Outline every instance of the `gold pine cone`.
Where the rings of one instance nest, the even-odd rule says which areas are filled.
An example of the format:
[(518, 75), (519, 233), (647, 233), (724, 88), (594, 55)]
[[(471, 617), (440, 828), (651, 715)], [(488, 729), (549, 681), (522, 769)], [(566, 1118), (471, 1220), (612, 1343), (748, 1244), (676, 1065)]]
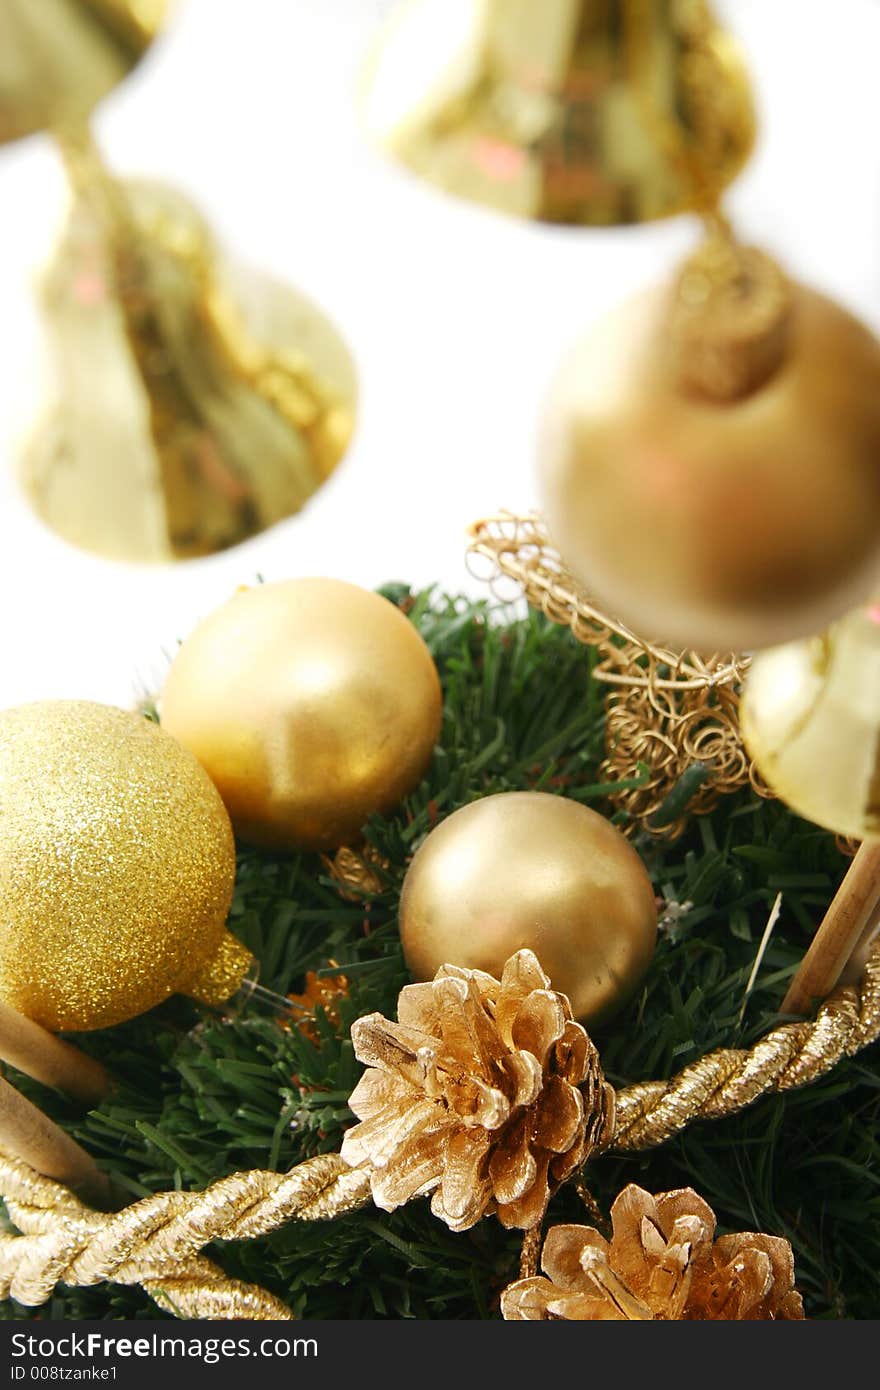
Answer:
[(374, 894), (381, 893), (385, 885), (384, 872), (390, 869), (390, 864), (371, 845), (366, 844), (360, 852), (348, 846), (341, 846), (334, 854), (321, 856), (330, 877), (338, 884), (339, 895), (349, 902), (360, 902)]
[(510, 1285), (502, 1294), (501, 1309), (506, 1320), (796, 1320), (804, 1317), (801, 1295), (794, 1288), (794, 1257), (788, 1240), (759, 1233), (737, 1233), (714, 1240), (715, 1216), (708, 1204), (690, 1188), (653, 1195), (632, 1183), (621, 1192), (611, 1208), (612, 1237), (609, 1243), (596, 1229), (575, 1225), (558, 1225), (548, 1232), (541, 1257), (545, 1276), (522, 1279)]
[(351, 1030), (356, 1057), (368, 1066), (348, 1102), (361, 1122), (345, 1133), (341, 1153), (352, 1166), (370, 1163), (372, 1194), (377, 1206), (390, 1211), (416, 1197), (433, 1192), (432, 1211), (454, 1231), (466, 1229), (493, 1212), (507, 1228), (531, 1229), (542, 1221), (551, 1194), (613, 1133), (614, 1093), (604, 1081), (597, 1052), (585, 1030), (573, 1021), (568, 998), (552, 989), (533, 952), (521, 949), (507, 960), (500, 981), (481, 971), (442, 965), (431, 982), (406, 986), (399, 995), (397, 1024), (375, 1013), (357, 1021)]

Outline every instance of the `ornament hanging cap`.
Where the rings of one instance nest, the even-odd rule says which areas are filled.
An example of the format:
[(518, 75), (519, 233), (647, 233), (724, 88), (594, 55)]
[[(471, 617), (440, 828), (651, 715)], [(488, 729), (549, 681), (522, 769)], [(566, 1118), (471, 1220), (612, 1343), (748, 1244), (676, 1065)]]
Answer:
[(719, 404), (732, 403), (758, 390), (782, 367), (789, 343), (793, 302), (788, 282), (778, 264), (760, 249), (739, 245), (725, 230), (713, 231), (682, 268), (673, 287), (670, 314), (670, 335), (674, 364), (680, 387), (686, 392)]

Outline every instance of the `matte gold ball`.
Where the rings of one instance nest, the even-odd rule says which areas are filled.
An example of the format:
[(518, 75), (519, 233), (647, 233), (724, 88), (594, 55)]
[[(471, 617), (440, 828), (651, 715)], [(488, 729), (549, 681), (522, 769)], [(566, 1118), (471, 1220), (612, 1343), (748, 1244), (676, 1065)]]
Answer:
[(548, 398), (540, 442), (542, 503), (551, 537), (574, 575), (598, 603), (644, 638), (705, 652), (753, 650), (821, 630), (871, 593), (880, 571), (880, 345), (867, 328), (829, 298), (793, 283), (786, 345), (779, 367), (740, 399), (712, 400), (683, 387), (669, 340), (671, 289), (642, 294), (598, 324), (565, 362)]
[(335, 579), (309, 578), (273, 583), (241, 591), (202, 622), (182, 646), (171, 667), (161, 700), (161, 725), (194, 753), (218, 787), (240, 837), (255, 844), (283, 848), (329, 849), (351, 842), (372, 812), (388, 812), (417, 785), (426, 768), (441, 728), (442, 698), (437, 670), (423, 639), (396, 606), (376, 593)]
[(762, 652), (754, 659), (747, 675), (740, 706), (742, 733), (747, 750), (770, 788), (798, 814), (842, 835), (863, 840), (880, 838), (880, 603), (861, 606), (834, 625), (825, 634)]
[(430, 833), (415, 855), (405, 877), (400, 908), (400, 929), (406, 963), (417, 981), (431, 979), (442, 963), (482, 970), (499, 977), (506, 959), (522, 947), (533, 950), (557, 990), (569, 996), (574, 1016), (582, 1022), (597, 1023), (614, 1013), (635, 991), (650, 962), (656, 941), (657, 915), (653, 888), (641, 859), (623, 835), (604, 817), (572, 800), (544, 793), (520, 792), (491, 795), (453, 813)]
[(51, 1030), (84, 1030), (105, 1027), (142, 1013), (178, 991), (220, 1000), (237, 989), (251, 957), (224, 930), (236, 873), (232, 829), (220, 797), (195, 758), (152, 723), (136, 714), (90, 702), (48, 700), (0, 712), (0, 999)]

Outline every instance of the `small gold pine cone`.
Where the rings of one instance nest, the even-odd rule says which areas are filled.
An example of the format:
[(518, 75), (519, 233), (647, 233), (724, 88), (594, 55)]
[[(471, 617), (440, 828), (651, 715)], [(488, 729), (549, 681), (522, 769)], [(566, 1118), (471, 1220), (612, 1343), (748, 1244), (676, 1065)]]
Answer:
[(592, 1150), (611, 1141), (615, 1095), (603, 1079), (598, 1054), (584, 1029), (572, 1020), (568, 998), (554, 991), (532, 951), (520, 950), (506, 962), (500, 982), (486, 973), (446, 965), (431, 982), (404, 987), (399, 997), (396, 1025), (377, 1013), (358, 1020), (351, 1030), (355, 1053), (367, 1067), (348, 1103), (361, 1122), (345, 1133), (341, 1153), (350, 1165), (371, 1164), (373, 1200), (381, 1209), (392, 1210), (415, 1197), (433, 1193), (432, 1211), (456, 1232), (495, 1212), (506, 1227), (529, 1229), (541, 1223), (551, 1194), (581, 1165)]
[(794, 1289), (794, 1264), (791, 1246), (787, 1240), (758, 1233), (739, 1233), (714, 1240), (715, 1218), (711, 1208), (691, 1188), (653, 1195), (631, 1183), (612, 1205), (612, 1237), (610, 1243), (596, 1229), (575, 1225), (557, 1225), (548, 1232), (541, 1256), (545, 1276), (519, 1280), (505, 1289), (500, 1303), (505, 1320), (794, 1320), (804, 1318), (801, 1296)]
[(382, 872), (390, 868), (390, 864), (369, 844), (359, 852), (345, 845), (334, 854), (321, 856), (329, 875), (339, 886), (339, 895), (349, 902), (358, 902), (382, 891), (385, 883)]

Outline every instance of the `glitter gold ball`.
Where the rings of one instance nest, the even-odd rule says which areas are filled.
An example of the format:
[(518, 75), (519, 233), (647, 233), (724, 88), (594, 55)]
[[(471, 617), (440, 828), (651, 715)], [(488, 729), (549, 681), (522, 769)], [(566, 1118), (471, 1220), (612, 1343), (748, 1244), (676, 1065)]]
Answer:
[[(541, 499), (551, 537), (569, 568), (593, 600), (644, 638), (709, 653), (753, 650), (817, 632), (870, 594), (880, 576), (880, 342), (848, 312), (821, 294), (791, 283), (790, 321), (782, 359), (768, 378), (736, 399), (715, 400), (681, 382), (670, 338), (672, 288), (641, 294), (597, 324), (563, 364), (546, 404), (540, 442)], [(695, 365), (706, 367), (707, 356), (696, 343)]]
[(109, 1026), (142, 1013), (178, 991), (216, 1002), (235, 991), (251, 961), (248, 953), (224, 929), (236, 872), (232, 830), (220, 797), (194, 758), (154, 724), (136, 714), (88, 701), (45, 701), (0, 712), (0, 999), (51, 1030), (86, 1030)]
[(656, 942), (657, 916), (653, 887), (640, 857), (620, 832), (606, 818), (570, 799), (535, 791), (489, 795), (456, 811), (430, 833), (417, 852), (405, 876), (400, 909), (401, 938), (407, 963), (416, 980), (430, 980), (443, 963), (498, 975), (508, 957), (524, 947), (534, 952), (555, 989), (569, 997), (575, 1019), (594, 1024), (613, 1014), (634, 992), (648, 967)]
[(442, 700), (438, 674), (426, 644), (406, 617), (390, 601), (361, 587), (329, 578), (303, 578), (244, 589), (204, 620), (182, 646), (171, 667), (161, 699), (161, 725), (196, 755), (219, 789), (239, 836), (256, 844), (286, 848), (331, 849), (353, 840), (371, 813), (389, 811), (419, 783), (440, 731)]

